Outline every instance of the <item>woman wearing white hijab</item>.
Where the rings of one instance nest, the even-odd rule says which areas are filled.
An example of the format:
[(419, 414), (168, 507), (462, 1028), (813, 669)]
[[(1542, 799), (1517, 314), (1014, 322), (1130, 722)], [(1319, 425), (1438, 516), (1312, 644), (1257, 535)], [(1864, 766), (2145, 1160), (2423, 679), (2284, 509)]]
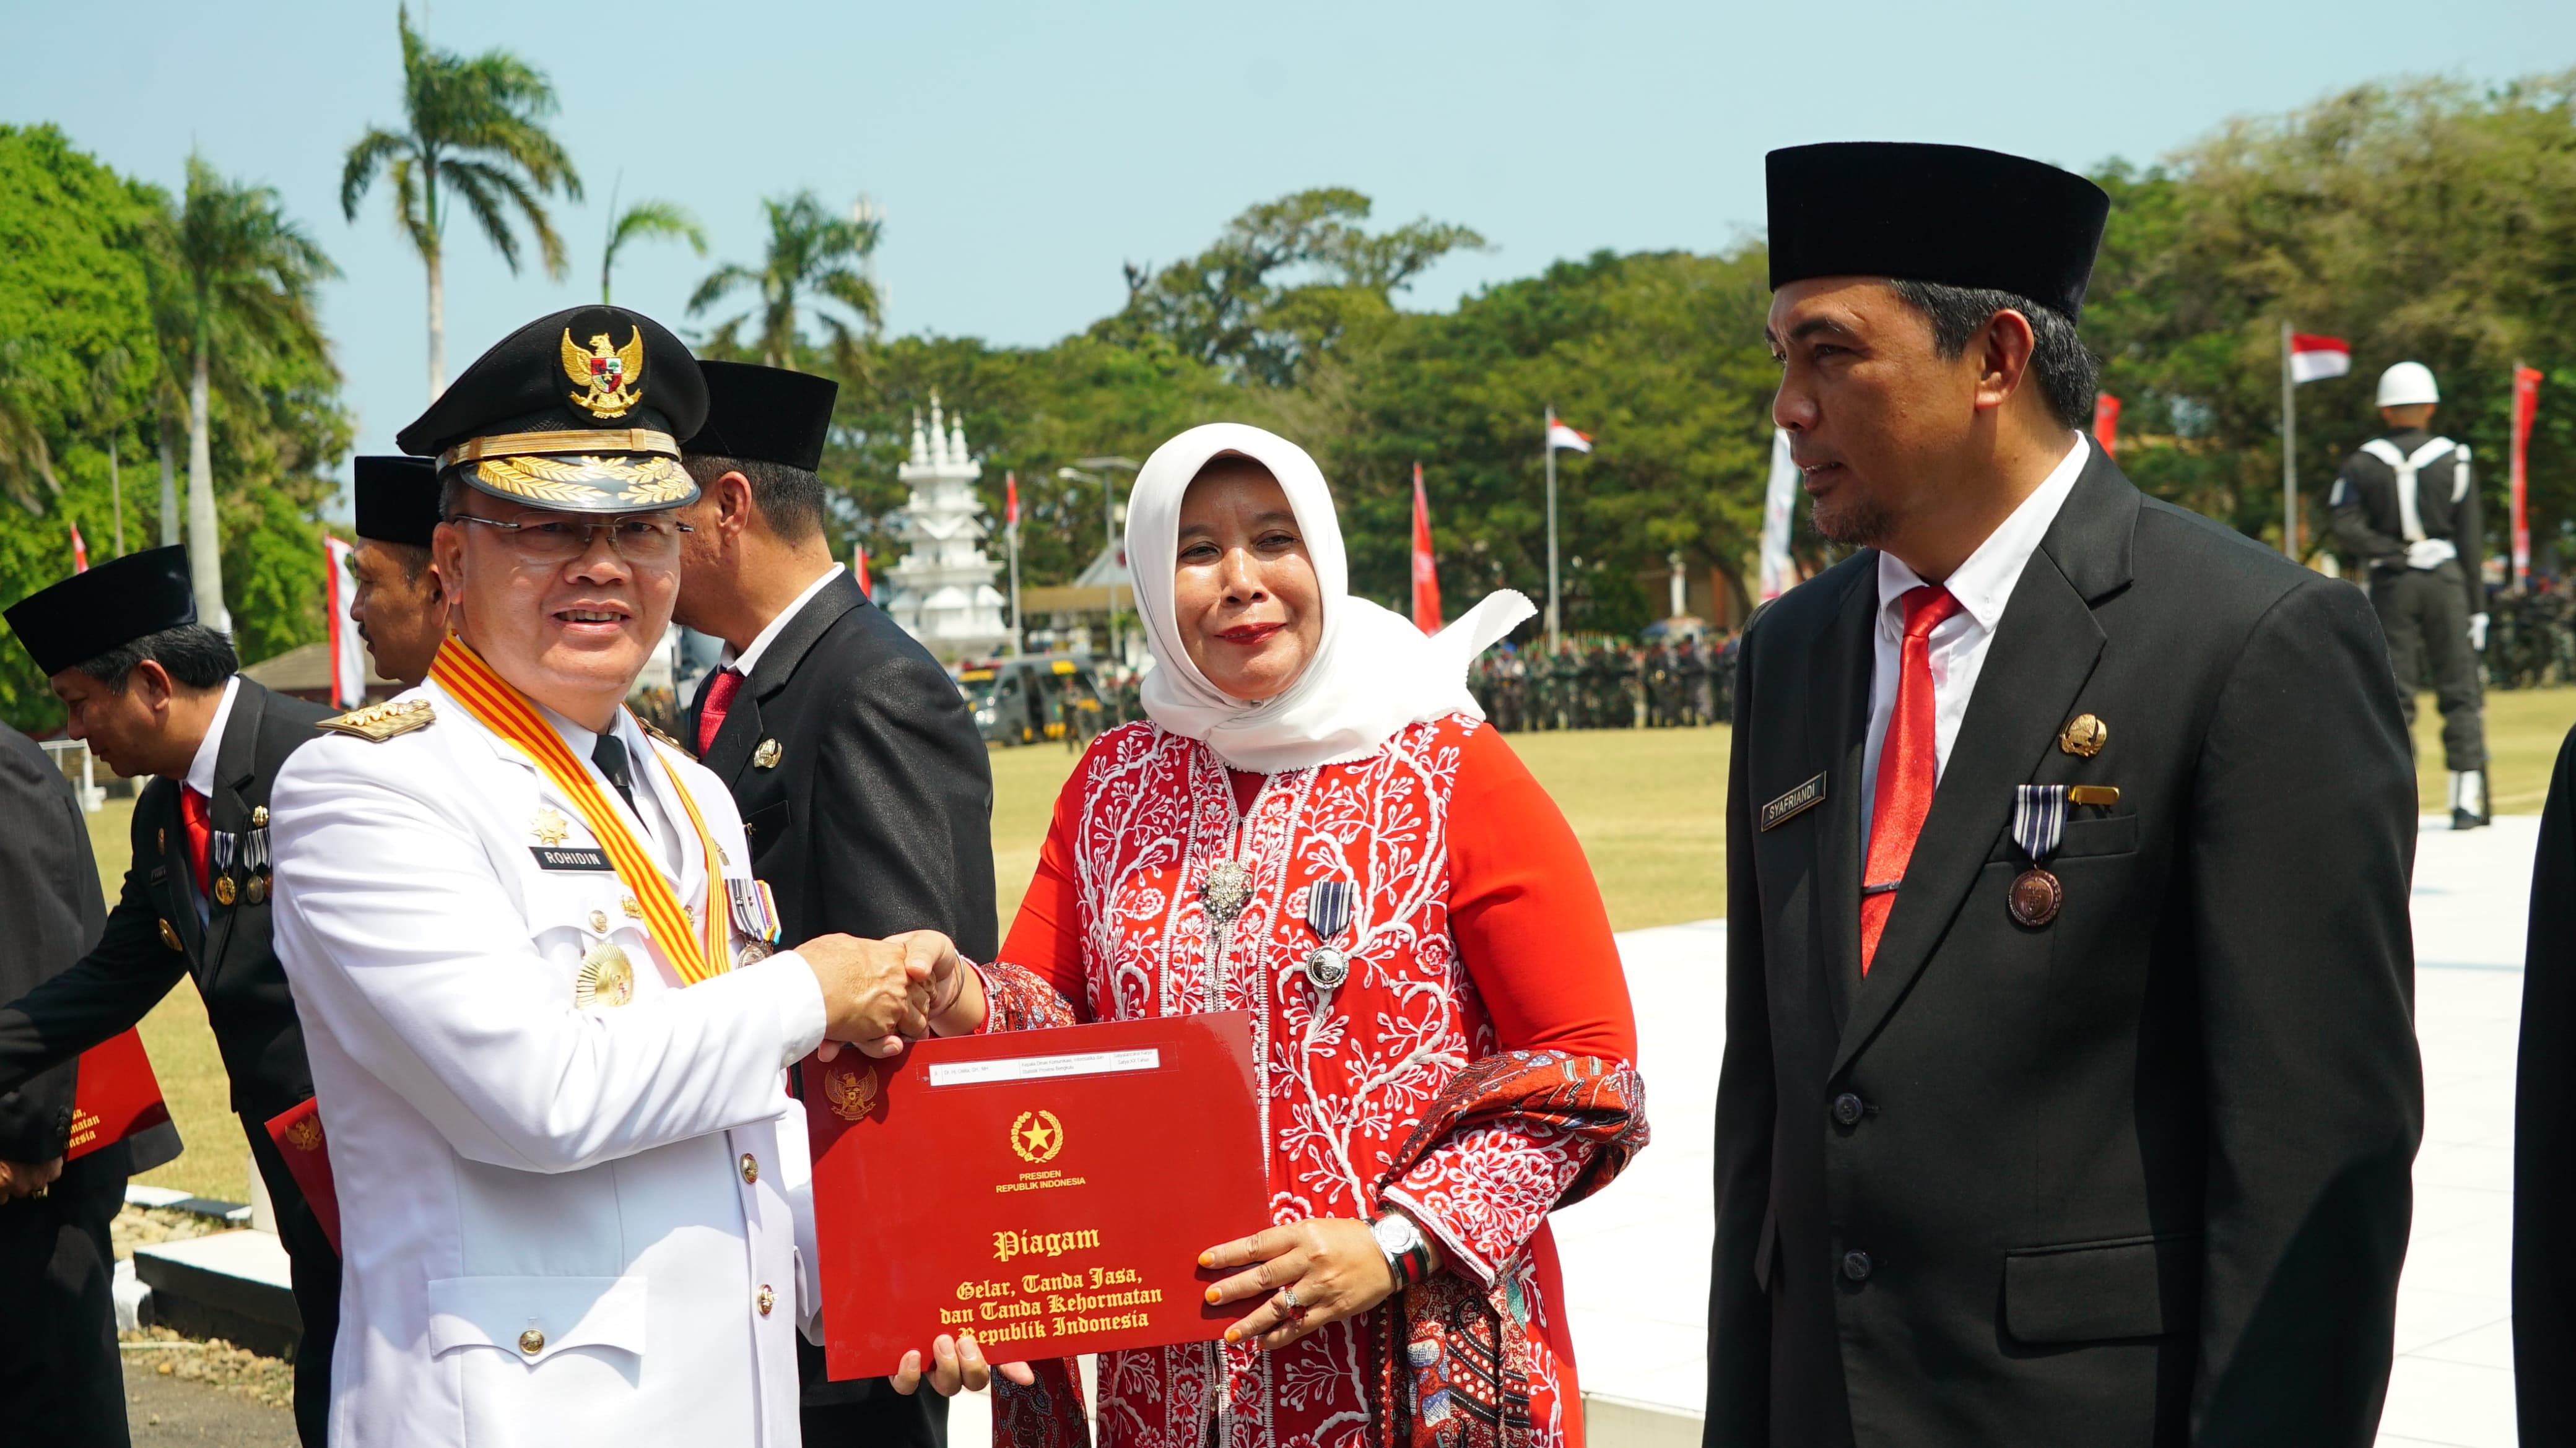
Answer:
[[(1565, 821), (1479, 712), (1462, 681), (1472, 658), (1532, 612), (1518, 593), (1496, 593), (1435, 638), (1349, 592), (1339, 524), (1324, 478), (1304, 450), (1260, 428), (1215, 423), (1172, 438), (1139, 471), (1126, 542), (1157, 666), (1142, 687), (1149, 719), (1104, 733), (1061, 794), (1036, 877), (996, 965), (964, 974), (957, 1001), (933, 1018), (942, 1033), (1237, 1009), (1253, 1013), (1275, 1226), (1204, 1253), (1226, 1299), (1268, 1297), (1224, 1342), (1109, 1355), (1100, 1365), (1097, 1421), (1102, 1443), (1154, 1448), (1580, 1444), (1581, 1410), (1546, 1213), (1606, 1182), (1645, 1140), (1631, 1007), (1597, 887)], [(1079, 1401), (1059, 1369), (1036, 1388), (997, 1384), (996, 1443), (1081, 1443)], [(1187, 1133), (1186, 1102), (1162, 1129)]]

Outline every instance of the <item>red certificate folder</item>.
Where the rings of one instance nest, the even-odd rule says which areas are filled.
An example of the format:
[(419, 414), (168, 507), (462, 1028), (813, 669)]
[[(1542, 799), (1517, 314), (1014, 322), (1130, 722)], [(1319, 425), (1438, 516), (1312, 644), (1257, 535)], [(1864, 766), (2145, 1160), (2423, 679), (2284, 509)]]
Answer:
[(340, 1224), (336, 1201), (336, 1186), (316, 1098), (308, 1097), (297, 1105), (267, 1120), (265, 1127), (335, 1253), (340, 1250)]
[(139, 1034), (131, 1029), (81, 1054), (75, 1090), (73, 1119), (65, 1159), (78, 1159), (171, 1119)]
[(1224, 1274), (1197, 1268), (1199, 1251), (1267, 1227), (1266, 1186), (1247, 1013), (1229, 1012), (921, 1042), (893, 1061), (872, 1061), (853, 1050), (805, 1071), (808, 1117), (817, 1123), (814, 1185), (829, 1376), (844, 1379), (891, 1375), (908, 1349), (928, 1353), (935, 1336), (972, 1330), (989, 1362), (1006, 1362), (1213, 1339), (1263, 1299), (1208, 1306), (1202, 1293)]

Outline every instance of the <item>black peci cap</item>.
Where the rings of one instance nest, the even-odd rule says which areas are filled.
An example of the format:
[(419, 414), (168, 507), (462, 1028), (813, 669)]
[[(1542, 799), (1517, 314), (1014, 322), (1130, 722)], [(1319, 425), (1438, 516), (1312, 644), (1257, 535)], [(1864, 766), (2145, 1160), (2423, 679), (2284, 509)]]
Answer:
[(710, 405), (703, 427), (681, 444), (683, 453), (773, 462), (811, 472), (820, 467), (839, 385), (830, 379), (779, 368), (723, 361), (700, 361)]
[(1937, 144), (1860, 142), (1818, 144), (1774, 150), (1767, 158), (1771, 288), (1818, 276), (1869, 276), (2011, 292), (2077, 320), (2110, 205), (2108, 195), (2087, 178), (2045, 163), (1977, 148)]
[(508, 500), (565, 511), (609, 513), (677, 507), (696, 498), (698, 489), (678, 463), (678, 440), (704, 425), (708, 397), (698, 364), (684, 343), (654, 320), (622, 307), (584, 306), (543, 317), (515, 331), (478, 358), (395, 440), (407, 454), (435, 455), (440, 473), (458, 472), (479, 490)]
[(42, 673), (49, 676), (71, 669), (145, 636), (197, 621), (187, 550), (180, 544), (134, 553), (103, 563), (26, 597), (5, 611), (7, 621)]
[(439, 486), (435, 460), (397, 454), (356, 457), (354, 473), (354, 530), (363, 539), (428, 548), (439, 519)]

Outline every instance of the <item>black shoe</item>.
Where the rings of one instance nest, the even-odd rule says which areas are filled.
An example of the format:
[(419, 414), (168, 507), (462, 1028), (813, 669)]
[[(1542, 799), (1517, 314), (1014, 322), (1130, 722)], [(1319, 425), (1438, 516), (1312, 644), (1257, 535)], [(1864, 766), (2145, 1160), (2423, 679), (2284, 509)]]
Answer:
[(2452, 827), (2454, 831), (2474, 829), (2485, 825), (2489, 822), (2479, 815), (2456, 807), (2452, 812)]

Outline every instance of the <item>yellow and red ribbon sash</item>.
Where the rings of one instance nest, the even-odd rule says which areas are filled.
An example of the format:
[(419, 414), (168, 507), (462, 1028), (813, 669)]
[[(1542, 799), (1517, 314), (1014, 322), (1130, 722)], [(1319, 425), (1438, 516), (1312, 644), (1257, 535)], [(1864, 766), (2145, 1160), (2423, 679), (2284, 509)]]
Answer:
[[(525, 696), (496, 674), (460, 637), (450, 634), (433, 661), (430, 676), (480, 723), (522, 751), (573, 807), (605, 851), (618, 878), (640, 904), (648, 933), (666, 951), (686, 986), (730, 969), (728, 916), (714, 907), (714, 893), (722, 888), (718, 848), (685, 784), (673, 772), (670, 779), (700, 842), (709, 897), (699, 936), (671, 885), (586, 768)], [(656, 762), (669, 772), (669, 762), (648, 748)]]

